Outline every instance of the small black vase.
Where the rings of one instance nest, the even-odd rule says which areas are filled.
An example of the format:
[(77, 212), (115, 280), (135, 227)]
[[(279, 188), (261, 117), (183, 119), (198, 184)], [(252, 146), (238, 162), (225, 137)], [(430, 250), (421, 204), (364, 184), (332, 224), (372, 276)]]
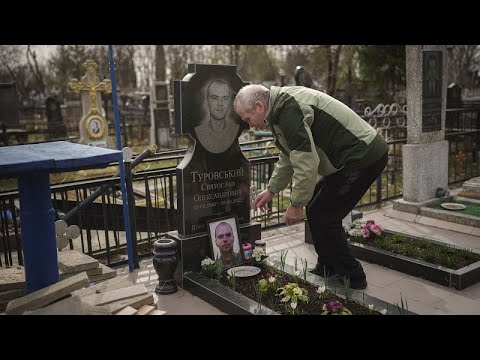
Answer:
[(177, 255), (177, 244), (175, 240), (163, 238), (154, 242), (153, 259), (153, 265), (155, 270), (158, 275), (159, 284), (156, 286), (155, 293), (163, 295), (175, 293), (178, 289), (175, 283), (174, 274), (178, 262)]

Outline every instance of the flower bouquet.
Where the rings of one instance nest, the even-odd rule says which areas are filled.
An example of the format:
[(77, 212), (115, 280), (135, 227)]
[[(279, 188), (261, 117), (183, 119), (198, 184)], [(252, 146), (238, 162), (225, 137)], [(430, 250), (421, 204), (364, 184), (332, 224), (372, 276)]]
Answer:
[(344, 224), (344, 229), (348, 235), (359, 240), (363, 239), (364, 240), (372, 240), (377, 237), (381, 236), (384, 229), (379, 225), (375, 224), (374, 220), (358, 219), (349, 224)]
[(252, 255), (255, 264), (263, 264), (268, 256), (263, 248), (259, 247), (255, 247), (253, 250)]

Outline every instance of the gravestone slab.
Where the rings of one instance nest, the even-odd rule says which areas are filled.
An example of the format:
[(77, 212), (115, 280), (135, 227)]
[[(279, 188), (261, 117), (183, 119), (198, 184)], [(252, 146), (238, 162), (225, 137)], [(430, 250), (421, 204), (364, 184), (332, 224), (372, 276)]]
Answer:
[(19, 127), (18, 101), (15, 83), (0, 83), (0, 124), (4, 124), (10, 128), (15, 127)]
[(468, 180), (464, 182), (462, 186), (462, 190), (458, 195), (458, 196), (475, 199), (480, 199), (480, 177), (476, 177)]
[(189, 64), (188, 73), (183, 80), (174, 82), (174, 89), (176, 125), (176, 133), (189, 135), (189, 145), (186, 155), (177, 168), (178, 230), (180, 235), (192, 235), (206, 232), (206, 224), (208, 220), (231, 214), (236, 215), (240, 225), (250, 222), (250, 178), (250, 164), (241, 151), (237, 138), (247, 126), (233, 110), (233, 100), (239, 89), (245, 85), (236, 72), (236, 65), (217, 65)]
[(48, 97), (45, 102), (46, 108), (47, 120), (49, 137), (52, 139), (66, 137), (67, 133), (65, 124), (63, 122), (63, 118), (61, 112), (61, 107), (60, 103), (56, 97)]
[(211, 249), (207, 226), (210, 220), (232, 216), (237, 217), (240, 244), (247, 242), (252, 244), (261, 238), (260, 224), (250, 224), (250, 163), (244, 156), (239, 145), (238, 138), (244, 129), (249, 128), (233, 110), (233, 101), (240, 88), (246, 85), (237, 74), (235, 65), (219, 65), (189, 64), (188, 73), (183, 79), (174, 82), (176, 133), (185, 135), (189, 142), (187, 152), (183, 160), (177, 167), (177, 187), (178, 231), (167, 233), (167, 236), (177, 241), (179, 259), (174, 278), (182, 286), (185, 271), (200, 271), (200, 263), (206, 257), (214, 258)]
[(95, 269), (99, 267), (99, 261), (77, 250), (69, 250), (65, 251), (58, 251), (58, 269), (64, 273), (74, 273), (83, 271), (91, 269)]
[(0, 291), (4, 291), (18, 289), (24, 289), (26, 285), (25, 280), (25, 272), (23, 267), (19, 266), (20, 267), (10, 267), (8, 268), (4, 267), (0, 267)]
[[(403, 200), (410, 202), (422, 202), (435, 197), (437, 188), (447, 188), (448, 182), (448, 143), (445, 139), (446, 95), (446, 47), (442, 45), (406, 45), (406, 77), (407, 117), (408, 121), (407, 134), (407, 144), (402, 147), (403, 165)], [(394, 202), (394, 210), (396, 207), (398, 202)], [(400, 210), (403, 206), (398, 204)]]

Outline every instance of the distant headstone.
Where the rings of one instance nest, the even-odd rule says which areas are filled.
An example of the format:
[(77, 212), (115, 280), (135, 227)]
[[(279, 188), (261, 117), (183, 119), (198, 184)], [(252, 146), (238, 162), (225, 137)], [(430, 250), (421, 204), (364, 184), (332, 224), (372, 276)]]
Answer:
[(176, 134), (186, 134), (190, 137), (187, 153), (177, 168), (178, 233), (182, 235), (190, 235), (207, 232), (206, 222), (210, 219), (228, 215), (236, 215), (240, 225), (250, 222), (250, 177), (250, 164), (241, 151), (237, 138), (247, 126), (233, 110), (233, 102), (235, 95), (245, 84), (236, 73), (236, 65), (217, 65), (189, 64), (188, 73), (183, 80), (176, 80), (174, 86)]
[(102, 147), (114, 148), (113, 142), (108, 136), (108, 122), (104, 115), (105, 111), (102, 107), (102, 100), (100, 95), (102, 91), (109, 93), (112, 91), (111, 81), (106, 79), (100, 82), (97, 73), (98, 66), (94, 61), (89, 59), (82, 65), (86, 70), (86, 75), (82, 77), (81, 82), (76, 79), (72, 79), (68, 84), (69, 89), (77, 93), (81, 92), (83, 115), (79, 124), (80, 138), (79, 143), (93, 146)]
[(61, 108), (60, 103), (56, 97), (49, 96), (46, 100), (45, 104), (46, 106), (46, 110), (48, 129), (49, 136), (53, 139), (66, 137), (67, 133), (65, 124), (63, 122), (63, 118), (61, 112)]
[(18, 102), (16, 88), (15, 83), (0, 83), (0, 124), (2, 123), (10, 128), (19, 126)]
[(461, 192), (459, 192), (458, 196), (463, 197), (475, 199), (480, 199), (480, 177), (476, 177), (470, 179), (463, 183)]
[(177, 137), (172, 137), (173, 126), (171, 119), (169, 100), (169, 89), (168, 82), (162, 81), (156, 81), (152, 88), (151, 97), (151, 113), (152, 117), (151, 128), (151, 141), (161, 149), (170, 148), (175, 148), (177, 143)]
[(459, 86), (455, 83), (451, 83), (447, 88), (447, 108), (461, 108), (462, 106), (462, 99), (461, 92), (462, 90), (460, 86)]

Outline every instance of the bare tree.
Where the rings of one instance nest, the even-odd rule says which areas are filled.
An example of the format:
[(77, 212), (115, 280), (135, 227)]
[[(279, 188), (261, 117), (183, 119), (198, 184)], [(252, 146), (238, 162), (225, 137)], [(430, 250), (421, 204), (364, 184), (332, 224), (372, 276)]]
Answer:
[[(27, 49), (26, 53), (28, 65), (36, 81), (38, 88), (38, 92), (42, 94), (45, 94), (45, 84), (42, 73), (38, 65), (36, 52), (31, 50), (31, 45), (27, 45)], [(33, 60), (33, 65), (32, 63)]]
[(327, 82), (327, 93), (332, 96), (336, 95), (335, 94), (337, 78), (338, 68), (341, 53), (342, 49), (342, 45), (324, 45), (325, 53), (328, 65), (327, 68), (327, 74), (326, 78)]
[(458, 84), (461, 87), (469, 88), (473, 86), (473, 78), (472, 73), (480, 68), (480, 49), (479, 45), (455, 45), (448, 47), (449, 51), (448, 74), (449, 83), (454, 82)]
[(155, 52), (155, 79), (161, 81), (165, 81), (166, 79), (166, 59), (165, 55), (164, 46), (162, 45), (156, 45)]

